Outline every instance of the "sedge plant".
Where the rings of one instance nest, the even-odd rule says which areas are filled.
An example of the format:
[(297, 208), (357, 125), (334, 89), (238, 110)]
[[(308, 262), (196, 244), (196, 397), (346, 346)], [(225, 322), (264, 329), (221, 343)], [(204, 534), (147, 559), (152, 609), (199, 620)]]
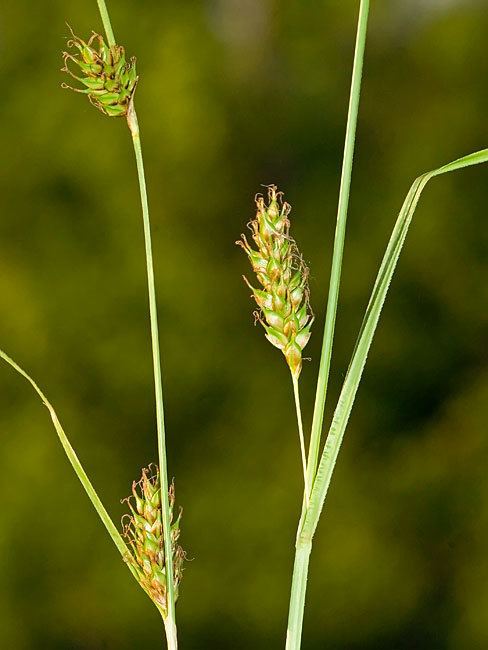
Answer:
[(175, 609), (185, 554), (179, 543), (181, 512), (174, 518), (175, 487), (168, 484), (166, 442), (158, 322), (150, 220), (139, 126), (134, 100), (134, 96), (138, 81), (135, 58), (126, 59), (125, 48), (116, 43), (105, 0), (97, 0), (106, 38), (95, 32), (86, 41), (72, 33), (67, 45), (69, 51), (63, 53), (64, 65), (62, 69), (73, 81), (74, 87), (63, 82), (62, 86), (87, 96), (89, 100), (104, 116), (126, 118), (134, 149), (140, 192), (144, 234), (155, 393), (158, 449), (159, 463), (143, 470), (141, 480), (132, 484), (132, 495), (126, 501), (130, 512), (124, 517), (122, 535), (117, 529), (97, 494), (68, 439), (52, 406), (34, 380), (4, 352), (0, 350), (0, 357), (30, 383), (48, 409), (59, 439), (69, 460), (107, 531), (133, 576), (155, 605), (163, 618), (168, 649), (176, 650), (178, 646)]
[(249, 245), (244, 235), (238, 243), (246, 252), (262, 289), (255, 288), (246, 278), (259, 309), (254, 317), (265, 327), (267, 340), (283, 351), (292, 375), (304, 478), (303, 505), (297, 531), (286, 639), (286, 650), (300, 650), (310, 555), (315, 533), (325, 502), (338, 455), (382, 309), (407, 233), (422, 192), (429, 181), (434, 177), (488, 161), (488, 149), (473, 153), (421, 175), (413, 182), (397, 218), (370, 297), (322, 451), (321, 441), (338, 303), (356, 134), (370, 0), (360, 0), (359, 13), (336, 224), (322, 345), (309, 445), (306, 451), (298, 390), (302, 350), (309, 338), (312, 321), (306, 277), (308, 272), (289, 232), (289, 205), (280, 203), (276, 187), (270, 186), (268, 206), (259, 198), (257, 215), (250, 225), (255, 248)]
[[(251, 241), (243, 234), (238, 242), (249, 259), (256, 281), (245, 278), (257, 307), (255, 318), (263, 327), (268, 341), (282, 352), (290, 372), (296, 414), (304, 488), (302, 509), (297, 530), (286, 642), (286, 650), (299, 650), (301, 642), (309, 562), (314, 536), (325, 502), (336, 462), (384, 302), (420, 196), (428, 182), (435, 177), (472, 165), (488, 162), (488, 148), (466, 156), (418, 177), (411, 186), (396, 221), (372, 291), (325, 442), (321, 442), (340, 285), (369, 9), (369, 0), (360, 0), (359, 13), (330, 279), (313, 417), (308, 447), (303, 425), (299, 389), (303, 355), (314, 321), (308, 284), (308, 270), (291, 232), (290, 207), (274, 184), (268, 187), (267, 194), (256, 198), (256, 215), (249, 224)], [(158, 463), (142, 470), (141, 479), (133, 482), (121, 533), (115, 526), (70, 443), (53, 407), (37, 384), (13, 359), (0, 349), (0, 357), (29, 382), (48, 410), (58, 437), (75, 472), (128, 569), (163, 617), (168, 650), (178, 650), (175, 605), (178, 595), (185, 555), (179, 543), (181, 512), (176, 516), (174, 487), (168, 480), (160, 351), (149, 210), (139, 127), (134, 98), (138, 82), (135, 58), (127, 59), (124, 48), (116, 42), (105, 0), (97, 1), (106, 36), (94, 33), (85, 41), (72, 33), (65, 53), (63, 70), (73, 81), (64, 85), (83, 95), (106, 117), (126, 118), (133, 145), (139, 182), (144, 234), (155, 392), (158, 452)]]

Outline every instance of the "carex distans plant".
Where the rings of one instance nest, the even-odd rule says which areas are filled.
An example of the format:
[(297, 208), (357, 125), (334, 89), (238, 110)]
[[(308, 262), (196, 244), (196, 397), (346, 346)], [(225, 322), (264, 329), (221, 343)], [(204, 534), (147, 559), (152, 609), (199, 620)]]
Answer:
[(268, 203), (258, 196), (256, 218), (249, 224), (254, 246), (243, 235), (238, 243), (247, 253), (260, 287), (246, 280), (259, 309), (255, 318), (262, 323), (269, 341), (284, 353), (292, 374), (305, 480), (304, 498), (297, 533), (285, 650), (299, 650), (300, 646), (310, 557), (312, 542), (324, 504), (340, 448), (383, 305), (414, 213), (422, 192), (429, 180), (437, 176), (472, 165), (488, 162), (488, 149), (471, 154), (418, 177), (408, 193), (396, 222), (375, 282), (332, 419), (326, 440), (321, 452), (321, 438), (334, 335), (342, 266), (358, 111), (369, 10), (369, 0), (360, 0), (358, 24), (337, 216), (322, 347), (308, 454), (305, 449), (298, 389), (298, 380), (302, 364), (302, 351), (309, 338), (312, 318), (308, 302), (307, 271), (290, 233), (289, 208), (273, 185), (268, 188)]
[[(299, 430), (305, 484), (303, 505), (298, 526), (286, 642), (286, 650), (299, 650), (312, 542), (327, 495), (336, 462), (385, 299), (418, 202), (427, 183), (435, 177), (472, 165), (488, 162), (488, 148), (468, 155), (420, 176), (413, 183), (401, 208), (377, 276), (322, 450), (321, 439), (339, 293), (365, 45), (370, 0), (359, 0), (359, 15), (336, 226), (322, 348), (308, 454), (305, 447), (298, 389), (303, 353), (309, 337), (313, 318), (309, 303), (308, 272), (291, 234), (290, 209), (274, 186), (269, 187), (267, 199), (258, 197), (256, 218), (250, 223), (252, 245), (245, 236), (239, 242), (249, 257), (257, 282), (248, 282), (258, 308), (256, 316), (265, 329), (267, 337), (284, 355), (292, 377)], [(141, 479), (133, 484), (128, 516), (124, 521), (122, 533), (117, 529), (84, 470), (62, 427), (54, 409), (42, 391), (27, 373), (0, 349), (0, 357), (29, 381), (47, 408), (60, 441), (73, 468), (127, 567), (163, 616), (169, 650), (177, 650), (175, 603), (179, 590), (185, 554), (179, 545), (181, 513), (175, 518), (174, 487), (168, 483), (160, 356), (150, 223), (139, 129), (134, 100), (137, 77), (134, 59), (126, 59), (124, 48), (116, 43), (104, 0), (97, 0), (106, 36), (94, 33), (86, 42), (73, 35), (68, 43), (69, 53), (64, 54), (64, 69), (80, 86), (76, 91), (84, 94), (107, 117), (125, 116), (132, 136), (139, 180), (144, 231), (154, 375), (159, 463), (143, 471)]]
[(180, 515), (173, 521), (174, 499), (174, 485), (169, 486), (168, 481), (159, 338), (150, 221), (139, 127), (134, 101), (134, 94), (138, 80), (134, 57), (127, 59), (124, 48), (116, 42), (104, 0), (97, 1), (107, 39), (94, 32), (86, 42), (72, 33), (67, 44), (70, 51), (63, 53), (63, 69), (80, 87), (73, 87), (63, 82), (62, 86), (86, 95), (92, 104), (107, 117), (125, 116), (132, 138), (137, 168), (143, 221), (155, 392), (158, 453), (159, 463), (150, 470), (144, 470), (140, 481), (133, 484), (132, 498), (129, 502), (130, 514), (124, 524), (122, 534), (117, 529), (97, 494), (68, 439), (51, 404), (31, 377), (6, 354), (0, 350), (0, 357), (29, 381), (49, 410), (56, 432), (72, 466), (128, 568), (158, 609), (164, 621), (168, 650), (177, 650), (177, 636), (175, 612), (175, 602), (178, 595), (185, 555), (178, 543), (180, 532)]

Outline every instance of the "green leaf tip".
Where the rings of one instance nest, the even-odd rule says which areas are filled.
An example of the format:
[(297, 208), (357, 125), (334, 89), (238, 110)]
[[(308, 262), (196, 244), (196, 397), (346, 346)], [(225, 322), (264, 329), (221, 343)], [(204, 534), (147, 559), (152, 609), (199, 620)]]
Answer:
[(2, 359), (29, 382), (48, 410), (60, 442), (71, 465), (96, 511), (101, 521), (105, 527), (117, 549), (133, 575), (137, 580), (137, 575), (132, 565), (127, 562), (130, 555), (129, 550), (121, 535), (110, 517), (85, 471), (63, 428), (53, 407), (43, 392), (29, 374), (4, 352), (0, 349), (0, 359)]
[(458, 159), (439, 168), (419, 176), (412, 185), (405, 199), (397, 219), (379, 270), (359, 333), (350, 363), (335, 411), (314, 481), (309, 505), (299, 534), (306, 540), (311, 540), (315, 532), (326, 498), (337, 459), (372, 342), (374, 337), (381, 313), (409, 228), (422, 193), (429, 181), (435, 177), (470, 166), (488, 162), (488, 149), (484, 149)]

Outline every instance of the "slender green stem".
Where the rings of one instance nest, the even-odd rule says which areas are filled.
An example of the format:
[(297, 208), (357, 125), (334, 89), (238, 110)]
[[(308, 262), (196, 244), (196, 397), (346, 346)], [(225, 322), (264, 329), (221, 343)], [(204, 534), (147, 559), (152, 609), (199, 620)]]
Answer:
[(4, 352), (0, 349), (0, 357), (28, 381), (37, 393), (48, 410), (59, 439), (68, 458), (75, 472), (111, 538), (133, 575), (137, 579), (136, 571), (128, 560), (129, 555), (127, 547), (121, 535), (107, 512), (81, 464), (62, 427), (55, 411), (53, 407), (43, 392), (32, 378), (14, 361)]
[(163, 619), (167, 641), (168, 650), (176, 650), (178, 645), (177, 640), (177, 630), (175, 620), (170, 618), (169, 616), (165, 618), (163, 615)]
[(304, 481), (304, 494), (306, 507), (308, 507), (310, 495), (310, 486), (307, 475), (307, 457), (306, 453), (301, 409), (299, 391), (298, 379), (292, 374), (292, 379), (296, 411), (300, 445), (302, 462)]
[[(319, 457), (321, 436), (330, 368), (339, 293), (347, 218), (355, 142), (369, 10), (369, 0), (361, 0), (360, 4), (346, 132), (336, 227), (322, 348), (313, 417), (311, 436), (308, 456), (306, 485), (313, 486)], [(311, 537), (306, 538), (300, 533), (310, 505), (306, 498), (298, 531), (290, 600), (286, 650), (299, 650), (301, 646), (301, 638), (305, 603), (309, 558), (311, 551)]]
[[(177, 650), (173, 558), (171, 540), (171, 516), (168, 492), (168, 478), (165, 427), (159, 337), (156, 296), (153, 262), (150, 220), (139, 127), (133, 99), (132, 98), (127, 117), (127, 121), (132, 137), (138, 174), (143, 220), (147, 274), (150, 320), (157, 420), (158, 451), (161, 489), (162, 519), (165, 553), (165, 560), (167, 587), (167, 616), (164, 620), (169, 650)], [(105, 0), (97, 0), (100, 13), (109, 45), (115, 45), (115, 39)]]
[(107, 8), (104, 0), (97, 0), (98, 7), (103, 24), (109, 46), (113, 46), (116, 44), (114, 34), (111, 23)]
[(296, 549), (293, 573), (292, 588), (289, 613), (286, 643), (286, 650), (294, 650), (300, 648), (307, 582), (309, 562), (312, 546), (311, 542), (306, 543), (302, 542), (298, 538)]
[(150, 222), (143, 160), (139, 128), (135, 109), (132, 102), (128, 116), (128, 122), (132, 137), (138, 174), (143, 220), (149, 302), (150, 321), (156, 403), (158, 447), (161, 487), (162, 519), (165, 550), (165, 558), (167, 585), (167, 615), (166, 630), (171, 629), (172, 646), (168, 636), (168, 647), (177, 648), (176, 635), (175, 598), (174, 589), (172, 547), (171, 542), (171, 526), (170, 509), (168, 497), (168, 480), (165, 427), (162, 382), (158, 322)]
[(308, 463), (308, 475), (309, 483), (313, 483), (317, 467), (330, 369), (341, 274), (352, 171), (358, 113), (369, 9), (369, 0), (361, 0), (360, 6), (348, 113), (340, 190), (328, 298), (320, 363), (312, 425)]

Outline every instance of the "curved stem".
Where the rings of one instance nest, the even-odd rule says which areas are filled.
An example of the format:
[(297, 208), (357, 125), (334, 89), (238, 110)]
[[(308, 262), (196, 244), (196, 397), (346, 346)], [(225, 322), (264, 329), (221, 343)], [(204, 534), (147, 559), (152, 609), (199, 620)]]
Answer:
[(456, 160), (448, 164), (420, 176), (413, 183), (402, 206), (381, 264), (372, 292), (335, 411), (313, 485), (309, 507), (303, 517), (298, 537), (311, 540), (314, 536), (327, 495), (337, 459), (368, 355), (396, 266), (420, 197), (427, 183), (434, 177), (470, 166), (488, 162), (488, 149), (484, 149)]
[(303, 424), (300, 401), (299, 392), (298, 379), (292, 373), (292, 379), (296, 411), (300, 444), (302, 462), (304, 481), (304, 494), (306, 507), (308, 507), (310, 495), (310, 486), (307, 474), (307, 460), (304, 437)]
[(341, 274), (352, 171), (358, 113), (369, 9), (369, 0), (361, 0), (359, 13), (356, 42), (346, 131), (342, 171), (334, 245), (324, 332), (311, 433), (308, 464), (308, 482), (313, 483), (317, 467), (330, 369)]
[(176, 647), (176, 630), (173, 559), (171, 539), (171, 518), (168, 494), (168, 479), (163, 396), (157, 309), (152, 247), (151, 229), (140, 135), (137, 115), (132, 101), (127, 118), (132, 137), (138, 173), (143, 221), (149, 301), (150, 322), (156, 405), (158, 448), (161, 488), (162, 520), (165, 551), (165, 556), (167, 587), (167, 619), (165, 623), (166, 629), (171, 629), (174, 640), (172, 646), (168, 637), (168, 647)]
[(454, 171), (469, 166), (488, 162), (488, 149), (484, 149), (456, 160), (442, 167), (422, 175), (415, 180), (402, 206), (379, 270), (338, 402), (313, 485), (308, 508), (303, 511), (298, 528), (295, 561), (291, 593), (287, 642), (286, 650), (299, 650), (307, 580), (308, 562), (312, 542), (325, 501), (337, 458), (367, 358), (374, 336), (381, 312), (409, 227), (422, 192), (429, 180), (436, 176)]

